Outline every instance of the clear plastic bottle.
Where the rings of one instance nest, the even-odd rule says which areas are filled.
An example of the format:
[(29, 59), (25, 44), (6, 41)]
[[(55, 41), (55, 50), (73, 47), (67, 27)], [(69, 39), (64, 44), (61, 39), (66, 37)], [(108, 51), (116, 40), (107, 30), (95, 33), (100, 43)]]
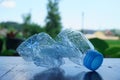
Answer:
[(58, 67), (64, 63), (65, 62), (61, 59), (63, 58), (59, 56), (58, 53), (59, 52), (56, 48), (59, 46), (55, 45), (56, 44), (55, 40), (50, 37), (47, 33), (41, 32), (43, 33), (36, 34), (30, 37), (23, 42), (18, 46), (17, 51), (22, 57), (23, 59), (27, 61), (34, 62), (35, 65), (49, 68)]
[(87, 68), (91, 70), (95, 70), (99, 68), (102, 63), (103, 59), (103, 58), (102, 54), (101, 54), (95, 50), (93, 45), (90, 43), (88, 39), (86, 39), (84, 35), (79, 31), (67, 30), (62, 30), (57, 36), (55, 40), (53, 39), (47, 34), (43, 32), (38, 34), (36, 34), (32, 36), (25, 41), (21, 44), (20, 45), (17, 49), (17, 51), (25, 60), (29, 61), (33, 61), (37, 66), (41, 66), (51, 68), (56, 67), (60, 67), (60, 65), (64, 64), (64, 62), (63, 58), (68, 58), (73, 62), (79, 65), (81, 65), (83, 63)]
[[(76, 31), (68, 29), (66, 30), (64, 30), (59, 33), (57, 37), (57, 40), (58, 42), (63, 44), (64, 45), (69, 45), (67, 46), (71, 45), (75, 47), (73, 48), (76, 48), (76, 52), (78, 48), (79, 52), (74, 54), (74, 56), (69, 57), (70, 60), (75, 63), (79, 65), (83, 65), (82, 64), (86, 67), (91, 70), (95, 70), (99, 68), (101, 65), (103, 61), (103, 55), (96, 50), (95, 50), (93, 45), (91, 43), (80, 31)], [(70, 44), (66, 44), (69, 42), (70, 42)]]

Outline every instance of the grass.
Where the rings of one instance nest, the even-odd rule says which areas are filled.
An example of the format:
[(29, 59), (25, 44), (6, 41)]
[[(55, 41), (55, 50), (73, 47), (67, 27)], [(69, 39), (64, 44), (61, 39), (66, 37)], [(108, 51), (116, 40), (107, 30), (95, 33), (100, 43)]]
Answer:
[(96, 49), (104, 55), (104, 57), (109, 57), (120, 58), (120, 40), (103, 40), (96, 38), (92, 38), (94, 39), (90, 39), (90, 40)]
[(111, 47), (120, 47), (120, 40), (105, 40), (105, 42), (107, 42), (110, 48)]
[(104, 52), (107, 53), (106, 55), (105, 53), (105, 56), (115, 58), (120, 58), (120, 40), (105, 40), (105, 42), (107, 42), (109, 46), (109, 48)]

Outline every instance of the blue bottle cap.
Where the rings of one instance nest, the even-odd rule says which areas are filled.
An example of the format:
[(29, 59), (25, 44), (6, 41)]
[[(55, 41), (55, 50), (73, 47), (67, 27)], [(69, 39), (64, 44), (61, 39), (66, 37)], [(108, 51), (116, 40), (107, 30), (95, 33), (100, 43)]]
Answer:
[(98, 69), (101, 65), (103, 61), (103, 55), (97, 51), (95, 50), (88, 50), (86, 53), (86, 54), (83, 61), (83, 65), (89, 69), (94, 71), (94, 70)]

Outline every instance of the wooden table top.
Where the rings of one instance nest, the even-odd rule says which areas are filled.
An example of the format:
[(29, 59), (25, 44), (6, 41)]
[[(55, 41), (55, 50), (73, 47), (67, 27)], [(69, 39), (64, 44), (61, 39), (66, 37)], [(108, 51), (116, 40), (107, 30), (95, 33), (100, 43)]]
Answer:
[(60, 67), (61, 68), (56, 68), (48, 69), (43, 67), (39, 67), (35, 65), (31, 62), (27, 62), (25, 61), (20, 57), (0, 57), (0, 80), (120, 80), (120, 58), (105, 58), (103, 63), (101, 67), (97, 70), (94, 72), (91, 71), (87, 69), (83, 66), (80, 66), (73, 63), (67, 59), (65, 59), (65, 64)]

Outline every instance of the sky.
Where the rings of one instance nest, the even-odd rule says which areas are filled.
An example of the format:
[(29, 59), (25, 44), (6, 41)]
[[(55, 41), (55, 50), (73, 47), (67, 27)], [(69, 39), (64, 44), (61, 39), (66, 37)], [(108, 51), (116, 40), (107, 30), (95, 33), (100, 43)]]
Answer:
[[(120, 0), (60, 0), (59, 6), (59, 10), (61, 18), (62, 26), (63, 24), (63, 29), (69, 28), (76, 29), (91, 29), (96, 30), (113, 29), (120, 29)], [(0, 22), (13, 21), (17, 22), (22, 23), (23, 19), (22, 20), (22, 16), (26, 14), (31, 13), (32, 17), (32, 22), (42, 25), (42, 26), (45, 25), (45, 19), (47, 15), (46, 4), (47, 6), (47, 0), (0, 0)]]

